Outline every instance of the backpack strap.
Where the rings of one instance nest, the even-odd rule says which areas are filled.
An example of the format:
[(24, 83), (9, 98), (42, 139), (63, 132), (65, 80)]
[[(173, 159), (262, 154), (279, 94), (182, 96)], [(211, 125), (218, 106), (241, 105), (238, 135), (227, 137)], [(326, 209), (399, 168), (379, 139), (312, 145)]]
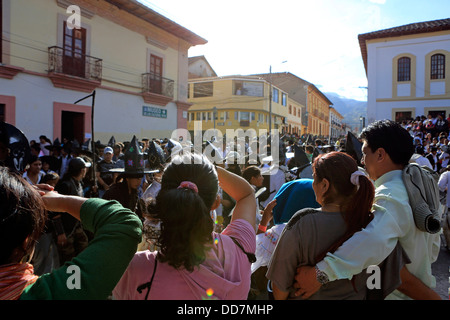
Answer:
[(152, 282), (154, 278), (155, 272), (156, 274), (157, 261), (158, 261), (156, 257), (155, 256), (155, 260), (153, 272), (152, 276), (149, 282), (147, 282), (137, 287), (137, 291), (138, 291), (140, 295), (144, 289), (147, 288), (147, 294), (146, 292), (145, 300), (149, 299), (148, 298), (149, 293), (151, 288)]
[(245, 255), (247, 255), (249, 262), (252, 263), (256, 262), (257, 259), (256, 258), (255, 254), (246, 252), (239, 242), (233, 237), (230, 236), (230, 237), (233, 241), (242, 251)]

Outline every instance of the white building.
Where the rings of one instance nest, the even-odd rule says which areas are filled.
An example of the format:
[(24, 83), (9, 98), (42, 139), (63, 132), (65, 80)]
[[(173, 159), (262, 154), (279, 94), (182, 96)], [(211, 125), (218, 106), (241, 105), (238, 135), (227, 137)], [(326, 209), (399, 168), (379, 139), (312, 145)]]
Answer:
[[(39, 135), (45, 135), (53, 141), (57, 138), (76, 139), (81, 143), (93, 136), (105, 144), (114, 134), (116, 141), (130, 141), (133, 136), (155, 138), (170, 137), (173, 130), (187, 127), (187, 111), (190, 105), (187, 100), (188, 76), (188, 50), (191, 46), (206, 44), (206, 40), (183, 27), (134, 0), (41, 0), (37, 1), (21, 0), (0, 0), (0, 33), (2, 37), (0, 44), (0, 119), (10, 123), (22, 130), (29, 140), (38, 140)], [(95, 109), (90, 98), (75, 104), (80, 99), (96, 90)], [(72, 29), (68, 23), (78, 21), (74, 17), (79, 16), (79, 24)], [(92, 114), (94, 119), (94, 129), (91, 124)]]
[(406, 25), (359, 35), (358, 37), (368, 80), (368, 94), (367, 123), (383, 119), (389, 119), (399, 121), (423, 115), (442, 113), (447, 117), (450, 113), (450, 19), (443, 19)]

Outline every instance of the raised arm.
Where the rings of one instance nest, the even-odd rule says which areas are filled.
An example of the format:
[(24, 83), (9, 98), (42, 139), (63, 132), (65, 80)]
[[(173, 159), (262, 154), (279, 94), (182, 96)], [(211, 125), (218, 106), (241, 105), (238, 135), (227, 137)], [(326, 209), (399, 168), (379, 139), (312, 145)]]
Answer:
[(243, 178), (216, 165), (220, 187), (236, 201), (236, 203), (231, 220), (242, 219), (246, 220), (253, 226), (256, 224), (256, 206), (254, 190), (248, 182)]

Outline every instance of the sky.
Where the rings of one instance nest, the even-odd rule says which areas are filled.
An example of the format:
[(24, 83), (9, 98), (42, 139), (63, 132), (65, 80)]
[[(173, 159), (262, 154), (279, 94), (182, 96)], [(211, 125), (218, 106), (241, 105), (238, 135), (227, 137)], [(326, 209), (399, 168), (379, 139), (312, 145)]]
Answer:
[(275, 72), (289, 72), (315, 85), (324, 93), (331, 92), (336, 93), (345, 98), (363, 101), (367, 100), (367, 80), (358, 40), (359, 34), (395, 27), (411, 23), (450, 18), (450, 0), (261, 0), (137, 0), (208, 41), (205, 45), (192, 46), (188, 52), (189, 57), (204, 55), (207, 60), (218, 76), (241, 75)]

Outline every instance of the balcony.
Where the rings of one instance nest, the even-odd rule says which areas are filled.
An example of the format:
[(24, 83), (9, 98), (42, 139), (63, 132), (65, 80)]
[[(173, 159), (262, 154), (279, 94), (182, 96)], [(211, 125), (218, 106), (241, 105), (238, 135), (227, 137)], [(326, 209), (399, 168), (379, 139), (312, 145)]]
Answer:
[(168, 103), (173, 100), (174, 94), (174, 80), (168, 79), (154, 73), (143, 73), (142, 76), (142, 94), (145, 102), (159, 105), (164, 107)]
[(64, 51), (64, 49), (56, 46), (48, 47), (48, 70), (49, 76), (55, 87), (76, 90), (86, 92), (90, 92), (101, 84), (102, 74), (102, 59), (97, 58), (72, 51)]

